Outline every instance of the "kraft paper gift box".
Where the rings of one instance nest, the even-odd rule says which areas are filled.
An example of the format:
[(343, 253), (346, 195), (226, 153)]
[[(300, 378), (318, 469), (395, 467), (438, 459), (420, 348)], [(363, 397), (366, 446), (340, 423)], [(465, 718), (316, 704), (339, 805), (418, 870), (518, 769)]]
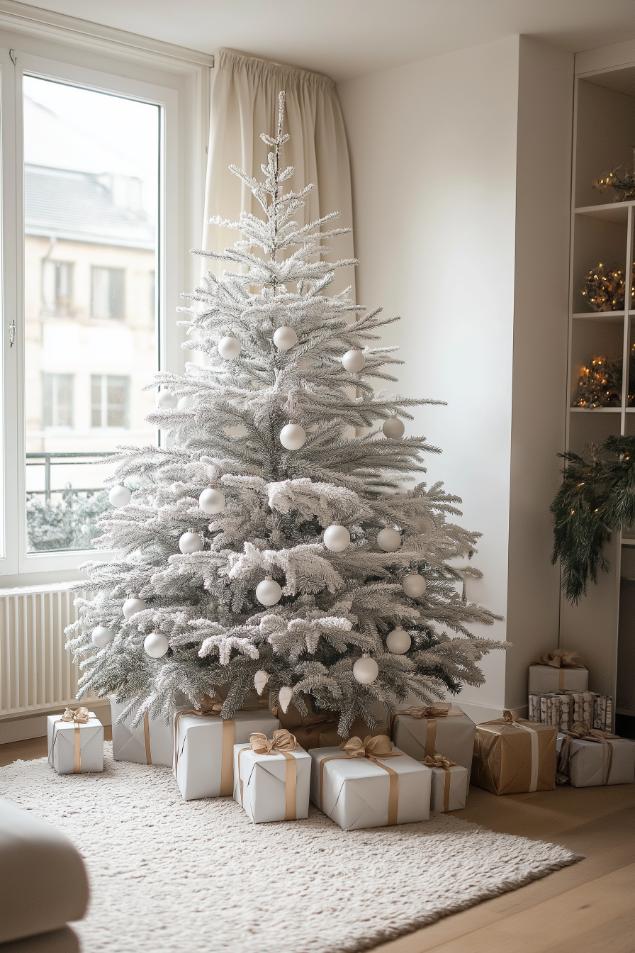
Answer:
[[(559, 774), (574, 787), (598, 786), (631, 783), (635, 780), (635, 742), (607, 733), (590, 731), (585, 737), (576, 737), (569, 734), (562, 734), (559, 763)], [(610, 736), (602, 738), (602, 734)]]
[(93, 713), (84, 708), (72, 709), (68, 708), (63, 715), (51, 715), (47, 717), (48, 761), (58, 774), (65, 774), (103, 771), (103, 753), (104, 733), (103, 726)]
[(263, 710), (243, 711), (237, 712), (233, 719), (223, 719), (216, 713), (187, 709), (176, 712), (174, 720), (174, 771), (179, 790), (184, 800), (223, 796), (233, 797), (233, 761), (235, 744), (247, 742), (251, 733), (262, 732), (270, 736), (279, 726), (279, 720)]
[(475, 733), (475, 724), (460, 708), (443, 703), (418, 707), (414, 706), (394, 713), (392, 719), (392, 740), (399, 749), (419, 761), (439, 753), (470, 771), (472, 763)]
[(463, 809), (466, 805), (470, 780), (470, 772), (462, 765), (455, 764), (438, 754), (436, 758), (426, 758), (425, 765), (432, 770), (431, 789), (431, 810), (436, 813), (453, 811)]
[(548, 790), (555, 788), (556, 762), (556, 741), (557, 729), (552, 726), (521, 720), (513, 720), (509, 717), (487, 722), (477, 725), (472, 780), (477, 785), (498, 795)]
[(429, 819), (432, 774), (431, 770), (392, 746), (387, 736), (376, 736), (362, 741), (358, 738), (349, 739), (344, 746), (312, 749), (311, 801), (344, 830), (388, 826), (425, 820)]
[(161, 717), (154, 717), (145, 712), (139, 724), (134, 727), (133, 719), (129, 717), (120, 720), (120, 716), (127, 706), (128, 702), (118, 703), (115, 699), (110, 698), (111, 708), (113, 752), (115, 760), (153, 765), (173, 766), (173, 730), (171, 721), (167, 721)]
[(544, 664), (534, 664), (529, 666), (529, 685), (528, 690), (529, 694), (543, 694), (567, 691), (584, 692), (588, 690), (589, 670), (584, 667), (556, 667)]
[(308, 817), (311, 771), (311, 756), (297, 744), (295, 737), (285, 729), (279, 729), (269, 739), (262, 733), (253, 733), (248, 743), (234, 745), (234, 798), (243, 808), (254, 823), (303, 819)]

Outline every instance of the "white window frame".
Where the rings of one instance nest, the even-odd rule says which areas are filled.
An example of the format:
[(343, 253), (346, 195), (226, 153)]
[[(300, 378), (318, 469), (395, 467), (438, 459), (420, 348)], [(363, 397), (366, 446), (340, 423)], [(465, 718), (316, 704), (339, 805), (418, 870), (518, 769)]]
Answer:
[(27, 74), (154, 104), (162, 109), (162, 160), (159, 209), (159, 251), (157, 263), (157, 299), (159, 303), (159, 367), (179, 372), (183, 369), (182, 336), (175, 319), (181, 291), (196, 284), (198, 272), (188, 249), (199, 246), (202, 229), (206, 150), (208, 137), (209, 85), (212, 58), (175, 48), (116, 31), (97, 27), (88, 34), (65, 31), (82, 22), (38, 11), (47, 22), (19, 24), (24, 29), (1, 28), (7, 17), (0, 12), (0, 156), (2, 175), (2, 310), (0, 432), (0, 588), (78, 578), (78, 567), (88, 559), (107, 558), (109, 554), (92, 551), (43, 553), (28, 553), (26, 533), (26, 477), (24, 431), (24, 316), (23, 297), (24, 251), (22, 121), (22, 77)]

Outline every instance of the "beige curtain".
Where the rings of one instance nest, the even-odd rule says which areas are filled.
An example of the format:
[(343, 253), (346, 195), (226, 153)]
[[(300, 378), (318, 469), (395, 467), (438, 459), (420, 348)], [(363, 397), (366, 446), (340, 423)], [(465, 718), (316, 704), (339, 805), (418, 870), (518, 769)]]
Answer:
[[(207, 224), (210, 216), (216, 215), (235, 220), (242, 210), (258, 211), (250, 204), (251, 196), (239, 180), (227, 170), (230, 162), (254, 175), (260, 175), (260, 164), (266, 160), (267, 148), (260, 138), (260, 132), (275, 134), (278, 92), (285, 89), (287, 107), (286, 130), (292, 137), (282, 153), (283, 164), (295, 166), (296, 176), (289, 184), (296, 188), (313, 182), (315, 190), (307, 197), (304, 223), (332, 211), (339, 211), (340, 215), (333, 225), (352, 227), (352, 204), (349, 155), (342, 113), (334, 82), (321, 74), (282, 65), (224, 48), (216, 55), (212, 91), (211, 128), (207, 171), (204, 246), (207, 250), (220, 251), (236, 239), (235, 233)], [(328, 258), (353, 258), (352, 233), (333, 240)], [(354, 268), (340, 269), (331, 290), (339, 290), (350, 285), (354, 296)]]

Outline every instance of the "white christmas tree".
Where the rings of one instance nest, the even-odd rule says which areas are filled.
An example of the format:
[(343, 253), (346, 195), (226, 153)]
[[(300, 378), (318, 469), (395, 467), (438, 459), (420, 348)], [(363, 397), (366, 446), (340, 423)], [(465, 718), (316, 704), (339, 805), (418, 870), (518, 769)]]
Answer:
[(296, 221), (310, 187), (284, 191), (294, 169), (282, 167), (284, 97), (281, 93), (276, 137), (261, 136), (269, 150), (260, 181), (232, 167), (252, 194), (263, 215), (243, 213), (237, 223), (217, 220), (216, 224), (238, 230), (242, 237), (220, 257), (228, 268), (220, 277), (210, 272), (189, 299), (186, 347), (203, 352), (205, 364), (189, 364), (184, 375), (158, 374), (157, 411), (149, 419), (170, 436), (169, 447), (126, 448), (121, 452), (110, 498), (117, 511), (104, 522), (99, 545), (118, 554), (114, 560), (87, 565), (87, 597), (78, 599), (79, 619), (70, 629), (69, 646), (83, 659), (80, 693), (131, 699), (130, 711), (170, 714), (185, 695), (195, 705), (218, 692), (224, 699), (222, 717), (231, 717), (255, 687), (286, 710), (291, 700), (302, 713), (309, 697), (316, 709), (337, 712), (342, 736), (358, 716), (374, 727), (378, 701), (389, 709), (412, 696), (427, 702), (484, 680), (478, 662), (497, 643), (471, 635), (469, 624), (493, 622), (490, 611), (466, 601), (460, 582), (477, 570), (456, 563), (472, 555), (478, 537), (450, 521), (459, 500), (446, 494), (440, 485), (405, 485), (423, 471), (422, 452), (435, 450), (420, 437), (403, 435), (411, 406), (427, 402), (382, 395), (372, 384), (392, 380), (393, 348), (374, 346), (380, 328), (392, 320), (353, 304), (346, 293), (327, 295), (336, 268), (352, 262), (325, 260), (327, 242), (347, 230), (330, 227), (335, 212), (305, 226)]

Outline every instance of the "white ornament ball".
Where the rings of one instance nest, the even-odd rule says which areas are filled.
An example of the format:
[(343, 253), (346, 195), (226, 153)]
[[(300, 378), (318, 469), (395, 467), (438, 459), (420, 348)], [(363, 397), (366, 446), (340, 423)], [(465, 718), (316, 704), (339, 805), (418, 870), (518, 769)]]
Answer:
[(204, 545), (202, 537), (198, 533), (190, 532), (183, 533), (179, 539), (179, 548), (182, 554), (192, 554), (203, 550)]
[(351, 539), (350, 534), (346, 527), (336, 524), (332, 524), (325, 529), (323, 539), (325, 547), (332, 552), (336, 553), (343, 552), (350, 544)]
[(293, 692), (291, 688), (287, 686), (283, 686), (279, 691), (278, 696), (278, 700), (283, 713), (286, 713), (292, 700)]
[(379, 668), (377, 662), (369, 656), (365, 655), (355, 661), (353, 668), (353, 677), (361, 684), (371, 684), (377, 679), (379, 672)]
[(135, 597), (129, 597), (123, 604), (122, 610), (126, 621), (137, 613), (143, 611), (146, 607), (146, 603), (143, 599)]
[(298, 344), (298, 337), (296, 332), (293, 328), (286, 326), (277, 328), (273, 335), (273, 342), (276, 348), (282, 352), (286, 352)]
[(419, 598), (425, 594), (427, 587), (426, 579), (418, 573), (409, 573), (404, 576), (402, 580), (402, 587), (406, 595), (412, 598)]
[(223, 336), (218, 343), (218, 351), (221, 357), (226, 360), (234, 360), (239, 356), (241, 348), (240, 340), (232, 336)]
[(196, 403), (195, 398), (191, 395), (186, 395), (181, 397), (178, 401), (177, 408), (180, 411), (189, 411), (195, 409)]
[(384, 528), (377, 534), (377, 544), (382, 551), (389, 552), (395, 552), (399, 550), (401, 546), (401, 534), (396, 530), (392, 528)]
[(256, 597), (259, 602), (266, 607), (270, 607), (277, 604), (280, 600), (282, 596), (282, 590), (279, 584), (273, 579), (267, 578), (259, 583), (256, 588)]
[(258, 670), (254, 676), (254, 686), (256, 691), (259, 696), (261, 696), (265, 687), (269, 680), (269, 676), (267, 672), (263, 670)]
[(168, 652), (169, 644), (167, 637), (158, 633), (151, 633), (144, 639), (144, 651), (152, 658), (157, 659), (162, 657)]
[(297, 424), (289, 423), (282, 428), (279, 438), (282, 446), (286, 449), (291, 451), (300, 449), (306, 443), (306, 433), (303, 427)]
[(160, 411), (172, 410), (176, 408), (178, 403), (178, 397), (169, 390), (162, 390), (157, 394), (156, 403), (157, 409), (162, 410)]
[(382, 426), (383, 433), (387, 438), (398, 439), (404, 436), (405, 426), (402, 420), (396, 416), (391, 416), (385, 420)]
[(114, 632), (106, 626), (98, 625), (92, 630), (91, 638), (93, 645), (99, 648), (103, 648), (112, 642), (114, 636)]
[(411, 638), (407, 631), (402, 626), (398, 626), (389, 632), (386, 640), (386, 644), (388, 651), (394, 654), (404, 654), (410, 649), (411, 643)]
[(342, 355), (341, 361), (343, 366), (347, 371), (356, 373), (361, 371), (364, 367), (366, 362), (365, 355), (361, 349), (350, 349)]
[(225, 508), (225, 497), (223, 492), (214, 488), (207, 488), (200, 493), (199, 500), (199, 507), (205, 514), (212, 515), (223, 512)]
[(125, 486), (121, 485), (115, 485), (110, 490), (108, 496), (110, 504), (115, 507), (122, 507), (128, 505), (131, 499), (131, 490)]

